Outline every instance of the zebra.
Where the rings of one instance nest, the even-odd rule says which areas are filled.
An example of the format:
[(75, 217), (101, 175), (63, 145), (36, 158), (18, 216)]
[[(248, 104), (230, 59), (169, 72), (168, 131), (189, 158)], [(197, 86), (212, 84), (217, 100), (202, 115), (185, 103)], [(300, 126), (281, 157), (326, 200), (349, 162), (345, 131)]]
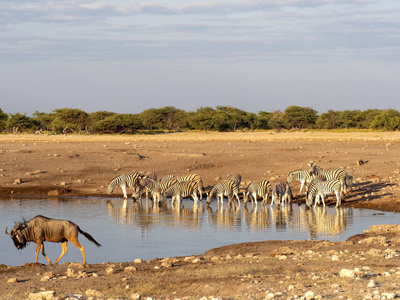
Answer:
[[(228, 196), (228, 203), (230, 203), (234, 195), (237, 199), (240, 206), (240, 202), (238, 194), (238, 187), (234, 181), (230, 180), (227, 181), (221, 182), (214, 185), (209, 193), (207, 193), (207, 204), (210, 204), (212, 200), (213, 195), (216, 194), (217, 201), (219, 205), (220, 204), (223, 205), (223, 200), (224, 196)], [(218, 202), (219, 198), (220, 202)]]
[(307, 183), (311, 182), (311, 181), (313, 177), (312, 173), (306, 170), (297, 170), (295, 171), (289, 172), (287, 176), (287, 183), (290, 184), (292, 180), (297, 180), (301, 182), (301, 186), (299, 191), (298, 196), (299, 197), (304, 186), (305, 186), (305, 192), (306, 194), (308, 190)]
[(315, 196), (315, 201), (314, 208), (319, 202), (320, 197), (325, 208), (324, 196), (328, 194), (334, 193), (336, 196), (336, 207), (341, 206), (341, 183), (339, 180), (335, 179), (326, 180), (316, 179), (309, 188), (306, 200), (306, 206), (311, 207), (314, 198)]
[(169, 175), (166, 175), (160, 179), (160, 183), (161, 182), (167, 181), (171, 179), (176, 178), (176, 176), (172, 174), (167, 174)]
[(346, 173), (346, 178), (345, 176), (346, 184), (346, 188), (349, 187), (350, 187), (351, 192), (353, 188), (353, 176), (348, 173)]
[[(122, 190), (124, 195), (124, 199), (127, 199), (127, 187), (131, 187), (135, 189), (135, 188), (138, 184), (139, 180), (143, 177), (140, 173), (134, 172), (133, 173), (127, 174), (122, 174), (118, 176), (111, 180), (108, 184), (107, 194), (110, 195), (113, 191), (115, 187), (119, 186)], [(136, 196), (132, 195), (133, 199), (134, 198)]]
[(282, 205), (287, 203), (290, 204), (292, 203), (292, 194), (291, 189), (289, 185), (282, 181), (279, 181), (275, 186), (272, 191), (272, 196), (271, 205), (276, 202), (277, 205), (282, 204)]
[[(174, 178), (165, 181), (159, 182), (150, 178), (144, 177), (139, 182), (139, 187), (137, 192), (137, 196), (142, 194), (142, 193), (143, 188), (146, 188), (146, 193), (148, 189), (151, 193), (154, 201), (160, 202), (162, 199), (163, 194), (167, 188), (179, 182)], [(148, 199), (147, 196), (146, 199)]]
[(271, 190), (271, 185), (269, 181), (267, 180), (259, 180), (261, 181), (252, 182), (248, 185), (245, 192), (243, 192), (243, 199), (244, 203), (248, 203), (248, 198), (250, 195), (250, 201), (252, 201), (252, 205), (256, 205), (257, 207), (257, 196), (259, 196), (263, 198), (262, 205), (267, 202), (268, 198), (268, 195)]
[(163, 194), (165, 198), (167, 194), (172, 194), (171, 204), (175, 203), (175, 201), (181, 202), (181, 199), (187, 197), (191, 196), (192, 197), (194, 202), (198, 202), (197, 192), (198, 186), (198, 182), (194, 181), (187, 181), (183, 182), (178, 182), (166, 189), (164, 193)]
[(241, 181), (241, 179), (242, 179), (240, 174), (235, 174), (230, 180), (236, 183), (236, 184), (239, 190), (240, 187)]
[(197, 184), (197, 188), (199, 195), (201, 201), (204, 188), (202, 179), (200, 175), (194, 173), (190, 173), (190, 174), (174, 177), (179, 181), (177, 182), (195, 181)]
[(316, 176), (322, 176), (326, 177), (327, 180), (336, 179), (340, 181), (341, 185), (341, 189), (344, 194), (346, 194), (346, 176), (347, 172), (344, 169), (338, 168), (330, 170), (324, 170), (318, 166), (313, 162), (309, 162), (310, 171), (311, 173)]

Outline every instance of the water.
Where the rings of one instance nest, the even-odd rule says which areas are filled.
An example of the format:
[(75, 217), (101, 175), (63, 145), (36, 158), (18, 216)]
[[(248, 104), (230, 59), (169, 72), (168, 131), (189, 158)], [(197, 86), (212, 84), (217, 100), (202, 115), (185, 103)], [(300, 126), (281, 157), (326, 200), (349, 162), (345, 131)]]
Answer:
[[(238, 209), (218, 207), (215, 201), (208, 207), (203, 202), (196, 206), (192, 200), (184, 200), (182, 209), (171, 206), (170, 202), (161, 207), (153, 207), (150, 201), (143, 200), (141, 204), (128, 200), (125, 207), (123, 199), (89, 198), (47, 199), (28, 198), (10, 199), (0, 198), (0, 227), (10, 231), (14, 225), (14, 221), (19, 222), (24, 218), (28, 220), (39, 214), (52, 218), (67, 219), (79, 225), (81, 229), (91, 234), (103, 246), (98, 248), (83, 236), (79, 234), (79, 240), (85, 248), (88, 263), (132, 261), (136, 258), (148, 259), (201, 254), (210, 249), (237, 243), (271, 240), (288, 240), (327, 239), (331, 241), (342, 241), (367, 229), (372, 225), (381, 224), (399, 224), (400, 214), (358, 209), (327, 207), (324, 211), (321, 207), (314, 210), (305, 210), (303, 205), (279, 208), (259, 205), (257, 209), (252, 209), (249, 203), (246, 210), (243, 204)], [(9, 236), (0, 234), (0, 264), (15, 266), (34, 261), (35, 251), (35, 243), (30, 243), (24, 250), (17, 250)], [(68, 242), (68, 252), (59, 263), (70, 261), (82, 262), (81, 252)], [(54, 262), (61, 252), (61, 244), (45, 243), (46, 254)], [(40, 253), (38, 262), (47, 263)]]

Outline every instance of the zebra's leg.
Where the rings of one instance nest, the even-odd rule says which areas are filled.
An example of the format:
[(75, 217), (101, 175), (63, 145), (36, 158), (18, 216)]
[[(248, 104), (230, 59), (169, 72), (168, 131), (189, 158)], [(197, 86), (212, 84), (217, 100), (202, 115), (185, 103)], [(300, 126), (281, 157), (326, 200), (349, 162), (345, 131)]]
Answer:
[(121, 185), (121, 188), (123, 192), (124, 197), (122, 198), (127, 199), (128, 198), (127, 195), (126, 185)]
[(302, 191), (305, 184), (305, 181), (301, 181), (301, 186), (299, 191), (298, 196), (299, 197)]
[(340, 192), (337, 192), (336, 190), (335, 194), (337, 199), (336, 208), (340, 206), (341, 204), (341, 197)]

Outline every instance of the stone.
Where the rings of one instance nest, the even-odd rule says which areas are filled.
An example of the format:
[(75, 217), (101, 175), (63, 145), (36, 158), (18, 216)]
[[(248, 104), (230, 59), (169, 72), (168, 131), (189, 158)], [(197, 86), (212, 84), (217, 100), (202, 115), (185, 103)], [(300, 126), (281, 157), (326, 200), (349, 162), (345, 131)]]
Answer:
[(310, 300), (314, 298), (314, 293), (311, 291), (307, 291), (304, 296), (306, 298), (304, 299)]
[(346, 269), (341, 269), (340, 273), (339, 274), (340, 277), (343, 278), (355, 278), (355, 272), (354, 270)]
[(124, 272), (130, 273), (131, 272), (136, 272), (137, 270), (137, 268), (136, 267), (128, 266), (129, 267), (125, 267)]
[(101, 292), (93, 289), (89, 289), (84, 293), (89, 297), (101, 298), (105, 295)]
[(55, 292), (53, 291), (42, 291), (44, 292), (34, 293), (29, 293), (28, 299), (33, 300), (51, 300), (56, 299), (55, 296)]
[(115, 271), (113, 267), (108, 267), (106, 270), (106, 274), (109, 275), (113, 274)]
[(18, 282), (17, 278), (15, 277), (9, 279), (8, 278), (7, 283), (14, 283)]

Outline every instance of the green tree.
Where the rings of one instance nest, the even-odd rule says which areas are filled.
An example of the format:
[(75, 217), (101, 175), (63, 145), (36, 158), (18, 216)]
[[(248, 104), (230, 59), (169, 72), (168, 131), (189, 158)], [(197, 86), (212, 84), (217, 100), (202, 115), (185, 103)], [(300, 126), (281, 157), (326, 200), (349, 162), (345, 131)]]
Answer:
[(367, 129), (371, 128), (371, 123), (374, 121), (375, 117), (381, 113), (381, 110), (377, 109), (366, 109), (368, 110), (358, 112), (355, 117), (356, 125), (357, 128), (363, 129)]
[(33, 118), (28, 117), (24, 114), (17, 113), (15, 114), (11, 114), (6, 122), (6, 128), (7, 130), (11, 130), (14, 132), (20, 132), (25, 130), (32, 129), (36, 130), (37, 128), (37, 124), (33, 119)]
[(317, 119), (317, 112), (309, 107), (290, 106), (285, 109), (283, 116), (283, 121), (287, 129), (294, 128), (300, 129), (307, 128), (313, 128)]
[(162, 128), (162, 121), (163, 117), (159, 109), (152, 108), (142, 111), (139, 115), (139, 117), (143, 125), (144, 126), (149, 130)]
[(316, 127), (319, 129), (335, 129), (340, 127), (342, 123), (340, 113), (339, 111), (328, 110), (328, 112), (326, 113), (321, 114), (316, 121)]
[(371, 129), (376, 130), (380, 130), (393, 131), (397, 129), (399, 129), (400, 121), (400, 116), (399, 112), (393, 109), (389, 109), (389, 110), (382, 111), (379, 115), (376, 116), (371, 124)]
[(110, 133), (114, 134), (129, 133), (135, 133), (139, 130), (143, 128), (142, 124), (140, 120), (139, 115), (125, 114), (114, 114), (110, 116), (97, 122), (92, 125), (92, 130), (96, 133)]
[(273, 116), (273, 113), (269, 112), (261, 111), (259, 111), (258, 115), (257, 128), (262, 129), (271, 129), (271, 127), (269, 124), (270, 121)]
[(187, 120), (187, 116), (185, 111), (181, 109), (178, 109), (172, 106), (165, 106), (167, 107), (160, 108), (159, 111), (162, 117), (162, 120), (166, 129), (173, 130), (177, 130), (182, 128), (186, 124)]
[(228, 131), (228, 127), (231, 130), (236, 131), (238, 127), (242, 127), (243, 123), (245, 122), (247, 117), (247, 113), (245, 111), (229, 106), (217, 106), (216, 108), (216, 112), (214, 116), (217, 118), (218, 126), (220, 131)]
[(0, 131), (1, 131), (5, 130), (6, 126), (6, 123), (8, 119), (8, 115), (6, 113), (5, 114), (1, 108), (0, 111)]
[(200, 107), (200, 108), (196, 110), (196, 112), (192, 114), (190, 118), (190, 122), (193, 127), (194, 128), (200, 130), (204, 130), (205, 133), (207, 130), (211, 130), (215, 128), (214, 116), (215, 110), (211, 107)]
[(270, 127), (278, 131), (282, 130), (284, 125), (283, 114), (281, 111), (277, 110), (272, 113), (272, 117), (270, 119), (268, 123)]
[(55, 115), (54, 114), (50, 114), (43, 112), (35, 111), (33, 114), (34, 120), (37, 122), (39, 129), (45, 130), (49, 132), (51, 124), (55, 117)]
[(54, 109), (54, 118), (51, 124), (53, 131), (58, 132), (64, 132), (64, 133), (69, 131), (81, 133), (85, 128), (88, 118), (88, 114), (82, 110), (78, 109), (63, 108), (61, 109)]

